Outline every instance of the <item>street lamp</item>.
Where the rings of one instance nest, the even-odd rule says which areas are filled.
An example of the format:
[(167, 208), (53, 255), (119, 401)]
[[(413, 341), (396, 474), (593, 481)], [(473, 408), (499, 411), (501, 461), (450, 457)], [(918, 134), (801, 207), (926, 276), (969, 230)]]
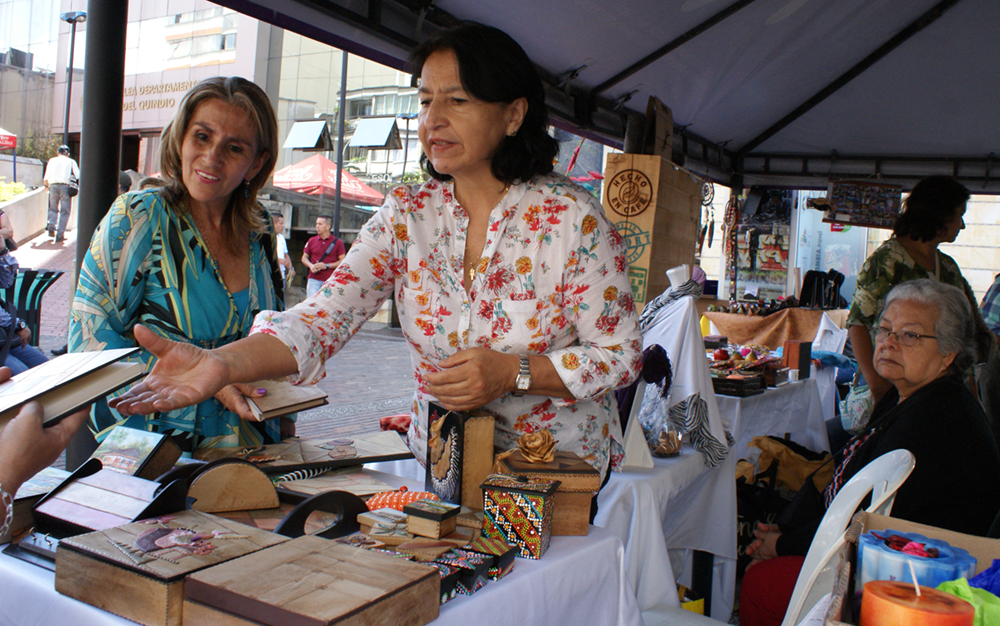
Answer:
[(76, 29), (77, 24), (87, 21), (87, 13), (84, 11), (74, 11), (60, 14), (60, 19), (71, 25), (71, 42), (69, 54), (69, 60), (67, 76), (65, 116), (63, 139), (63, 145), (69, 145), (69, 130), (71, 93), (73, 74), (73, 69)]

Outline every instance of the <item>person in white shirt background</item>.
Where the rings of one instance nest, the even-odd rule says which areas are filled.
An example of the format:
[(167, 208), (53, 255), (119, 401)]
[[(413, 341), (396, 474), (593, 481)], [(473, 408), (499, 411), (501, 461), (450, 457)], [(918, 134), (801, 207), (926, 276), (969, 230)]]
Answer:
[(279, 212), (275, 211), (271, 213), (277, 240), (276, 254), (281, 271), (282, 278), (286, 286), (288, 285), (295, 274), (294, 268), (288, 252), (287, 242), (283, 234), (284, 228), (284, 216)]
[(49, 205), (46, 229), (50, 237), (54, 237), (55, 242), (62, 242), (69, 218), (71, 207), (70, 185), (71, 179), (79, 180), (79, 167), (76, 161), (70, 157), (70, 148), (66, 145), (61, 145), (58, 149), (58, 154), (47, 163), (44, 175), (44, 183), (49, 191)]

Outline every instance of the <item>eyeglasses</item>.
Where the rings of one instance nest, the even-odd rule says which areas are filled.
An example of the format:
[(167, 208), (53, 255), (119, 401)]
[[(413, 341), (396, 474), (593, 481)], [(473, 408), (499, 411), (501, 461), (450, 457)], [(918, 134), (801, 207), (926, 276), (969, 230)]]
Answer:
[(931, 339), (937, 339), (937, 336), (926, 335), (915, 333), (908, 331), (891, 331), (887, 328), (881, 326), (876, 329), (875, 336), (875, 342), (882, 343), (890, 336), (894, 336), (896, 341), (901, 345), (905, 347), (911, 347), (917, 344), (918, 340), (926, 338)]

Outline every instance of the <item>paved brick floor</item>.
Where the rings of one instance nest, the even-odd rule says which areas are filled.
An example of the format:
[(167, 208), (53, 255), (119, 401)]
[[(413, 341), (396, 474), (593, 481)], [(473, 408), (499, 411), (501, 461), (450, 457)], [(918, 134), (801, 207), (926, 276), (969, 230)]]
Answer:
[[(378, 429), (378, 417), (409, 412), (414, 383), (408, 350), (399, 330), (370, 322), (327, 364), (327, 376), (318, 385), (329, 394), (329, 405), (299, 414), (298, 433), (307, 437), (322, 437), (330, 435), (346, 435)], [(46, 354), (66, 343), (70, 305), (75, 284), (76, 230), (66, 232), (66, 241), (56, 245), (45, 233), (22, 245), (15, 254), (22, 267), (37, 269), (60, 269), (66, 272), (43, 296), (39, 344)]]

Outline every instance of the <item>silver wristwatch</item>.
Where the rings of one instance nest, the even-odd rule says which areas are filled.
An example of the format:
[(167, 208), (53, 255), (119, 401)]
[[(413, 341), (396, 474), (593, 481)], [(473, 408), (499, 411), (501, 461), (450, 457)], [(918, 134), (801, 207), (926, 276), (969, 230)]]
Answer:
[(524, 356), (520, 356), (520, 366), (518, 374), (515, 381), (515, 390), (513, 391), (513, 395), (519, 397), (524, 395), (530, 389), (532, 382), (528, 357)]

